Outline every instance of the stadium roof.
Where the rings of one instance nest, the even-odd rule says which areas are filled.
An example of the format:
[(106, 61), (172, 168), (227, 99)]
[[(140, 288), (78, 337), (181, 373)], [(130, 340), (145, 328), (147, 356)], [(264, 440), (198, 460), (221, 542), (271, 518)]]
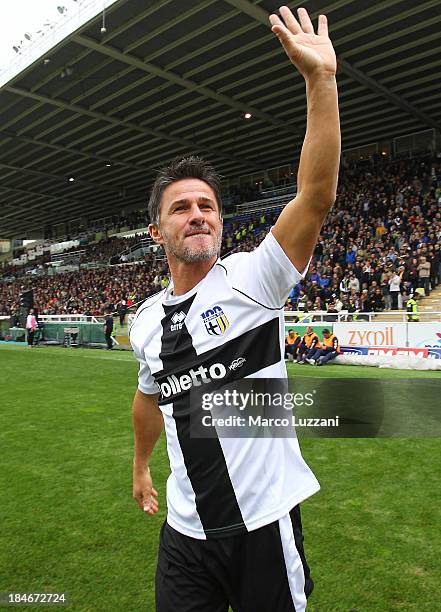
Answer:
[[(226, 178), (255, 172), (294, 160), (299, 154), (305, 127), (306, 111), (303, 79), (293, 69), (269, 28), (268, 17), (281, 3), (274, 0), (119, 0), (108, 9), (106, 34), (100, 35), (101, 14), (73, 33), (44, 56), (49, 63), (40, 58), (0, 89), (0, 237), (24, 237), (36, 228), (85, 216), (95, 218), (144, 204), (156, 168), (177, 154), (195, 152), (206, 156)], [(369, 3), (356, 0), (307, 0), (302, 3), (314, 17), (323, 12), (328, 15), (331, 36), (338, 55), (343, 147), (347, 148), (430, 128), (440, 129), (441, 6), (439, 0), (378, 0)], [(244, 119), (245, 112), (253, 114), (251, 120)]]

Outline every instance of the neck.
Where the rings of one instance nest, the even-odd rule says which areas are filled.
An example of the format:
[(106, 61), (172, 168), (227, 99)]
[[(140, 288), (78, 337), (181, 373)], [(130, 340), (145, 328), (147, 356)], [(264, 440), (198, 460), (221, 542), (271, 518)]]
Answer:
[(185, 294), (198, 284), (208, 273), (216, 262), (217, 261), (217, 257), (207, 261), (190, 263), (181, 261), (169, 255), (168, 260), (169, 267), (173, 284), (173, 296), (179, 296)]

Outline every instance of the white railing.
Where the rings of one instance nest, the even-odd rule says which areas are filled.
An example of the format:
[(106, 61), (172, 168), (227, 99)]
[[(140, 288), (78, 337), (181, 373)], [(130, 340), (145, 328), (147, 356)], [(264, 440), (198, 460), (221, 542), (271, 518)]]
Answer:
[(288, 194), (292, 195), (296, 190), (297, 186), (292, 184), (291, 185), (274, 188), (263, 189), (260, 193), (265, 197), (274, 197), (283, 195)]
[(73, 323), (103, 323), (97, 317), (77, 314), (66, 314), (64, 315), (39, 315), (38, 320), (42, 322), (53, 323), (62, 323), (66, 322)]
[(51, 256), (51, 263), (63, 262), (67, 262), (77, 260), (84, 256), (86, 252), (85, 248), (80, 250), (68, 252), (54, 253)]
[[(375, 312), (354, 312), (350, 313), (346, 310), (343, 310), (338, 313), (329, 313), (325, 311), (313, 311), (309, 312), (297, 311), (285, 311), (284, 315), (286, 324), (303, 323), (337, 323), (350, 321), (367, 322), (371, 322), (381, 315), (383, 322), (408, 322), (408, 316), (413, 314), (408, 313), (404, 310), (400, 310)], [(418, 311), (419, 322), (432, 322), (441, 321), (441, 311)]]

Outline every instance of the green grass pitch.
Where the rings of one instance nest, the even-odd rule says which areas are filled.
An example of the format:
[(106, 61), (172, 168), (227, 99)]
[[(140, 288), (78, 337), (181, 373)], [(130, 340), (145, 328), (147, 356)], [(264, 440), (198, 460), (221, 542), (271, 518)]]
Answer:
[[(154, 611), (153, 585), (159, 530), (165, 516), (165, 482), (169, 471), (164, 439), (159, 440), (152, 462), (152, 474), (160, 495), (160, 513), (154, 517), (144, 516), (131, 498), (131, 471), (132, 451), (131, 402), (136, 385), (137, 365), (130, 352), (110, 352), (82, 349), (36, 348), (2, 345), (0, 349), (1, 529), (0, 566), (0, 591), (29, 592), (68, 592), (72, 611)], [(319, 612), (385, 612), (396, 611), (435, 612), (441, 609), (441, 505), (440, 478), (441, 438), (416, 437), (408, 439), (389, 438), (359, 439), (305, 439), (301, 442), (303, 454), (321, 482), (322, 490), (302, 505), (306, 552), (316, 585), (307, 610)], [(357, 381), (364, 377), (379, 377), (396, 381), (395, 402), (404, 409), (409, 400), (409, 379), (441, 382), (441, 373), (407, 372), (333, 365), (322, 368), (289, 365), (290, 376), (351, 377), (356, 401)]]

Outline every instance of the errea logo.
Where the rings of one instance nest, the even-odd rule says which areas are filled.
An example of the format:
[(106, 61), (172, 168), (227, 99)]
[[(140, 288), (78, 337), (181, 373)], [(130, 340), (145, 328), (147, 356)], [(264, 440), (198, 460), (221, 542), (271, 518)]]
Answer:
[(174, 315), (170, 318), (172, 323), (170, 327), (170, 331), (176, 331), (182, 329), (184, 320), (185, 320), (186, 314), (182, 311), (172, 314)]

